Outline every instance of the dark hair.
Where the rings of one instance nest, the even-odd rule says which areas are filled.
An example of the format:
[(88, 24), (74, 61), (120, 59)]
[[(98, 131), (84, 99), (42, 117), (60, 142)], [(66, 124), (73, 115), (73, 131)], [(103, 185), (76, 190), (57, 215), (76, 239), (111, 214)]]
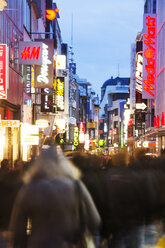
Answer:
[(2, 169), (7, 168), (9, 167), (9, 160), (7, 159), (3, 159), (1, 162), (1, 168), (4, 168)]

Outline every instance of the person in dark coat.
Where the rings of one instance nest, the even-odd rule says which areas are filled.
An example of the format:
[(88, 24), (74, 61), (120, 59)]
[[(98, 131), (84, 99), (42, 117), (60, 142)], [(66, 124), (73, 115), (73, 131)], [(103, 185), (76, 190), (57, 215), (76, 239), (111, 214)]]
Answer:
[(75, 187), (75, 182), (78, 182), (81, 193), (81, 197), (84, 204), (85, 212), (84, 220), (86, 225), (91, 233), (95, 235), (99, 228), (100, 224), (100, 217), (92, 199), (87, 189), (81, 180), (74, 180), (78, 178), (79, 172), (62, 154), (58, 154), (55, 146), (49, 147), (49, 149), (42, 151), (41, 155), (30, 168), (24, 179), (26, 183), (22, 188), (15, 203), (11, 220), (10, 228), (11, 234), (11, 243), (13, 248), (66, 248), (73, 247), (73, 244), (77, 244), (80, 240), (77, 240), (78, 234), (81, 229), (78, 213), (78, 203), (77, 191)]

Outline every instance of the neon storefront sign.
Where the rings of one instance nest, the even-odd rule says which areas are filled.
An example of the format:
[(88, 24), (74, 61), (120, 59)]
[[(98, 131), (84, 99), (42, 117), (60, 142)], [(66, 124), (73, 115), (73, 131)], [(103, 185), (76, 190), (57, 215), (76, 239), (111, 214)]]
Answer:
[(49, 84), (49, 79), (48, 70), (48, 68), (49, 70), (48, 65), (53, 63), (49, 60), (48, 55), (48, 45), (44, 43), (43, 42), (42, 53), (42, 63), (40, 71), (40, 73), (37, 77), (37, 82), (40, 83), (44, 83), (45, 85)]
[(53, 39), (37, 39), (37, 41), (42, 41), (42, 58), (41, 65), (36, 65), (35, 68), (35, 87), (40, 88), (53, 88), (53, 61), (54, 47), (54, 43)]
[(76, 127), (74, 127), (74, 147), (77, 147), (79, 144), (79, 129), (76, 125)]
[(64, 111), (64, 77), (57, 77), (56, 82), (56, 99), (57, 111)]
[(49, 20), (54, 20), (56, 18), (57, 14), (59, 11), (59, 10), (57, 7), (55, 10), (51, 10), (51, 9), (46, 10), (46, 18)]
[(151, 99), (155, 98), (155, 94), (156, 68), (156, 16), (155, 14), (149, 15), (145, 14), (144, 17), (144, 24), (143, 43), (143, 82), (142, 97), (145, 99)]
[(7, 99), (7, 92), (8, 76), (8, 61), (7, 56), (8, 52), (7, 45), (5, 44), (0, 44), (0, 99)]
[(19, 60), (20, 64), (33, 65), (41, 65), (42, 63), (42, 42), (24, 42), (20, 41), (19, 44)]

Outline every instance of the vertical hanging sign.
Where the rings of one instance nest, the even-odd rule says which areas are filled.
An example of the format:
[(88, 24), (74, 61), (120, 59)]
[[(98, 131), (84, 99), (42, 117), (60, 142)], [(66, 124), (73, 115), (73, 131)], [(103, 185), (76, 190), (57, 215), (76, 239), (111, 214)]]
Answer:
[(7, 56), (8, 52), (7, 49), (7, 45), (5, 44), (0, 44), (0, 99), (7, 99), (7, 89), (8, 81), (7, 83), (8, 79), (8, 63)]
[(155, 97), (156, 76), (156, 14), (144, 14), (143, 34), (143, 75), (142, 94), (142, 98), (145, 99), (154, 99)]
[(35, 87), (40, 88), (53, 88), (53, 58), (54, 50), (53, 43), (53, 39), (45, 39), (41, 40), (37, 39), (37, 41), (42, 41), (42, 62), (40, 66), (38, 65), (35, 66)]
[(64, 111), (64, 77), (57, 77), (56, 82), (56, 99), (57, 111)]

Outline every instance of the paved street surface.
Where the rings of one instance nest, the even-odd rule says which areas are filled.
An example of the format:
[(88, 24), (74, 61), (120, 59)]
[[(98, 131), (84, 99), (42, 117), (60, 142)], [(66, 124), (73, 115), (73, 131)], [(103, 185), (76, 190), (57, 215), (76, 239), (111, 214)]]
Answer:
[[(149, 225), (144, 228), (145, 227), (140, 227), (142, 228), (138, 229), (138, 233), (140, 233), (140, 241), (138, 246), (136, 243), (136, 248), (160, 248), (165, 248), (165, 234), (162, 233), (162, 227), (160, 223), (156, 223), (158, 224)], [(126, 242), (121, 244), (119, 245), (121, 246), (114, 247), (110, 247), (113, 248), (135, 248), (135, 247), (129, 246), (131, 245)], [(108, 246), (106, 242), (103, 242), (101, 248), (108, 248)]]

